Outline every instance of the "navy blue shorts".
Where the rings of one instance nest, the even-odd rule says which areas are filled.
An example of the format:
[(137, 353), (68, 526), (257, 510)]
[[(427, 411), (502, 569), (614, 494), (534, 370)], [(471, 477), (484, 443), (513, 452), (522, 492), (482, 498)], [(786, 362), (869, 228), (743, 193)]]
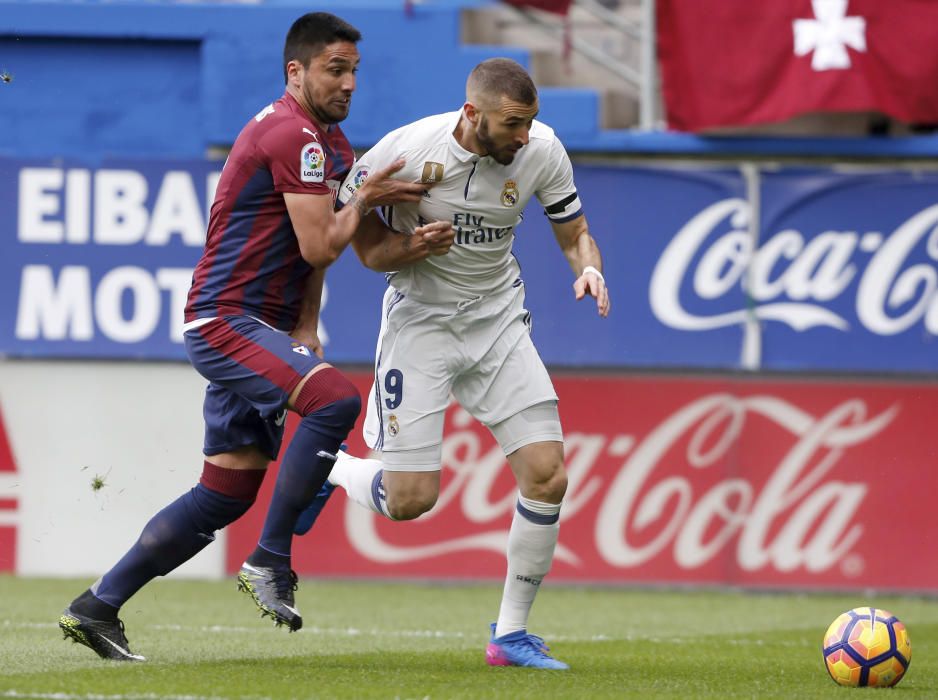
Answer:
[(207, 457), (253, 444), (272, 460), (277, 458), (282, 440), (289, 396), (304, 377), (322, 361), (312, 351), (289, 336), (247, 316), (224, 316), (184, 333), (187, 353), (194, 368), (210, 382), (206, 391), (203, 411), (205, 423), (204, 453)]

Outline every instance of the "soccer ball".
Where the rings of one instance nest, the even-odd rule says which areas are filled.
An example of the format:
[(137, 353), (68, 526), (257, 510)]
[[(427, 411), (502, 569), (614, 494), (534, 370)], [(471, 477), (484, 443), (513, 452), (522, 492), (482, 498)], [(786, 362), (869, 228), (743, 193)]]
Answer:
[(867, 686), (874, 687), (886, 687), (898, 684), (908, 668), (911, 658), (911, 645), (908, 633), (903, 623), (890, 613), (881, 609), (866, 607), (859, 607), (841, 614), (833, 621), (824, 636), (822, 650), (825, 666), (832, 679), (839, 685), (853, 687)]

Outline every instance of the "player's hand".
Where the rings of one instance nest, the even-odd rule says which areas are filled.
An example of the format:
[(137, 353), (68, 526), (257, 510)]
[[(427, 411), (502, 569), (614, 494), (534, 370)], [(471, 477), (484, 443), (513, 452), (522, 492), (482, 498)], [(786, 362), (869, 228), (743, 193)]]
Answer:
[(405, 159), (398, 159), (387, 167), (377, 171), (369, 176), (358, 191), (359, 196), (363, 198), (368, 208), (405, 202), (419, 202), (426, 191), (432, 187), (432, 183), (406, 182), (391, 177), (405, 166)]
[(603, 318), (607, 317), (610, 309), (610, 302), (608, 290), (603, 279), (598, 275), (591, 271), (586, 271), (575, 282), (573, 286), (576, 300), (579, 300), (588, 294), (596, 299), (598, 313)]
[(324, 359), (324, 349), (320, 341), (316, 327), (311, 328), (303, 326), (299, 326), (290, 334), (293, 339), (307, 347), (321, 359)]
[(414, 236), (419, 237), (428, 248), (429, 255), (436, 256), (445, 255), (450, 249), (453, 244), (455, 236), (455, 232), (451, 223), (442, 221), (435, 221), (423, 226), (417, 227), (414, 231)]

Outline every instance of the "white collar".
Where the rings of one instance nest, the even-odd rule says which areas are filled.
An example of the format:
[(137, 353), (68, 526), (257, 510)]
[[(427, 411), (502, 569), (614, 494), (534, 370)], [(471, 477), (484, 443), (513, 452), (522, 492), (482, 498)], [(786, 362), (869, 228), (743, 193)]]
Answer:
[(461, 109), (454, 112), (450, 113), (451, 117), (447, 125), (448, 142), (452, 153), (460, 162), (476, 162), (483, 157), (464, 148), (456, 139), (453, 132), (454, 132), (463, 114), (463, 110)]

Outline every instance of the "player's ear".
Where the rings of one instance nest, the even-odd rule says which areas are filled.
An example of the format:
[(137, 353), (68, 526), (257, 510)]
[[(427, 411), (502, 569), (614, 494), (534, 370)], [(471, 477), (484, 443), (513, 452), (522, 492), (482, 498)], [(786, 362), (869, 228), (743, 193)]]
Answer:
[(302, 65), (300, 61), (294, 59), (288, 62), (286, 71), (287, 79), (287, 83), (293, 87), (298, 88), (301, 86), (302, 78)]
[(470, 123), (476, 126), (478, 122), (481, 113), (473, 103), (467, 101), (463, 107), (463, 111)]

